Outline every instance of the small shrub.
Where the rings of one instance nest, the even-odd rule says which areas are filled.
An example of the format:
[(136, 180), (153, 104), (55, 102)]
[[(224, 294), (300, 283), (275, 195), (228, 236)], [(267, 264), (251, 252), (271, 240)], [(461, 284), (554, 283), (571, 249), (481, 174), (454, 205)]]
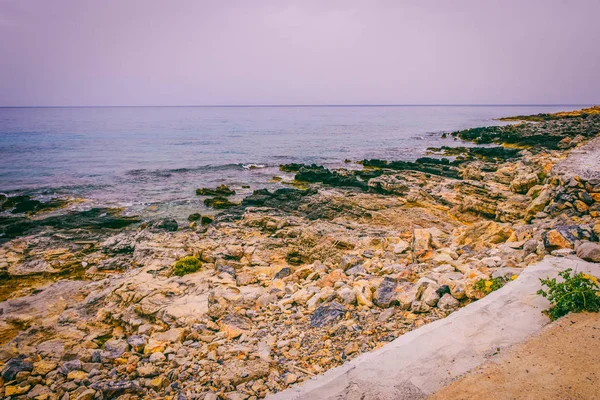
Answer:
[(474, 289), (481, 291), (486, 294), (488, 294), (503, 287), (505, 281), (501, 278), (492, 278), (488, 279), (480, 279), (474, 284)]
[(558, 274), (564, 280), (558, 283), (556, 278), (550, 279), (540, 279), (542, 285), (546, 286), (548, 290), (541, 289), (536, 293), (550, 300), (551, 306), (549, 309), (544, 311), (553, 321), (571, 312), (581, 312), (583, 311), (596, 312), (600, 311), (600, 288), (598, 280), (596, 277), (580, 272), (571, 274), (572, 270), (570, 268)]
[(201, 266), (201, 262), (195, 257), (191, 256), (186, 257), (182, 258), (177, 261), (174, 266), (173, 274), (179, 276), (184, 276), (184, 275), (198, 271)]

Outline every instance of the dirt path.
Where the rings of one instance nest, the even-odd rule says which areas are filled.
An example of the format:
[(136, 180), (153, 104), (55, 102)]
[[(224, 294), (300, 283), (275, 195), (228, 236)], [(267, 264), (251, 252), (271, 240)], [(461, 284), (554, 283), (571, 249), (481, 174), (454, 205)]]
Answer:
[(504, 354), (499, 354), (495, 358), (429, 397), (430, 400), (440, 400), (451, 399), (455, 400), (504, 399), (534, 400), (569, 399), (600, 399), (600, 389), (598, 385), (600, 378), (600, 314), (571, 314), (550, 325), (523, 344), (517, 345)]

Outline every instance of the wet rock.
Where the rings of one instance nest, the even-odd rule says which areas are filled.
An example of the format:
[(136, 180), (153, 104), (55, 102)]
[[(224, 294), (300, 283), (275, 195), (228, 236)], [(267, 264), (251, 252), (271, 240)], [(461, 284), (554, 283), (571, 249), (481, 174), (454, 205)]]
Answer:
[(596, 263), (600, 263), (600, 245), (593, 243), (589, 242), (585, 242), (577, 246), (576, 250), (577, 256), (587, 261)]
[(300, 168), (295, 176), (295, 180), (302, 182), (322, 183), (338, 187), (358, 187), (363, 189), (367, 189), (367, 183), (356, 178), (352, 173), (344, 174), (337, 171), (332, 171), (322, 166), (313, 164), (309, 165), (304, 165)]
[(1, 371), (1, 375), (5, 382), (11, 381), (15, 379), (18, 373), (25, 371), (29, 372), (33, 370), (33, 364), (25, 359), (19, 357), (10, 359), (4, 366)]
[(225, 209), (237, 206), (238, 204), (230, 201), (225, 197), (218, 196), (220, 197), (209, 198), (205, 199), (204, 202), (205, 206), (210, 207), (217, 209)]
[(154, 221), (149, 224), (149, 225), (152, 230), (159, 231), (164, 231), (173, 232), (178, 230), (178, 226), (177, 222), (173, 219), (163, 219), (161, 220)]
[(200, 220), (202, 217), (203, 216), (199, 213), (193, 213), (189, 215), (187, 219), (188, 219), (188, 221), (192, 222)]
[(228, 187), (228, 186), (223, 184), (218, 186), (218, 187), (214, 189), (208, 188), (200, 188), (196, 190), (196, 195), (205, 196), (221, 196), (225, 197), (230, 196), (236, 194), (236, 192)]
[(342, 305), (336, 302), (331, 302), (331, 303), (318, 307), (313, 313), (311, 317), (310, 326), (314, 328), (319, 328), (327, 325), (342, 317), (345, 314), (346, 310)]

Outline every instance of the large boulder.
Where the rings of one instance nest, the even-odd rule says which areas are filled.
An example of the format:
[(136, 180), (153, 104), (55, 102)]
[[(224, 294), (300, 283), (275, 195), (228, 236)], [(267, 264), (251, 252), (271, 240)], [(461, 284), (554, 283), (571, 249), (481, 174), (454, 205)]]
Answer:
[(576, 250), (577, 256), (587, 261), (596, 263), (600, 263), (600, 245), (593, 243), (589, 242), (585, 242), (577, 246)]

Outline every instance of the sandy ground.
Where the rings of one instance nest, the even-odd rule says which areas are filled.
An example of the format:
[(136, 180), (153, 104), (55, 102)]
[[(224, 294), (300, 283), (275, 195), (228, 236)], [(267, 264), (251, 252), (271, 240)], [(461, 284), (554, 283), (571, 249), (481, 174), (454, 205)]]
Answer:
[(595, 313), (569, 314), (543, 329), (541, 332), (524, 343), (513, 347), (504, 354), (499, 354), (485, 364), (430, 396), (429, 400), (506, 399), (530, 399), (534, 400), (557, 399), (600, 399), (600, 314)]

